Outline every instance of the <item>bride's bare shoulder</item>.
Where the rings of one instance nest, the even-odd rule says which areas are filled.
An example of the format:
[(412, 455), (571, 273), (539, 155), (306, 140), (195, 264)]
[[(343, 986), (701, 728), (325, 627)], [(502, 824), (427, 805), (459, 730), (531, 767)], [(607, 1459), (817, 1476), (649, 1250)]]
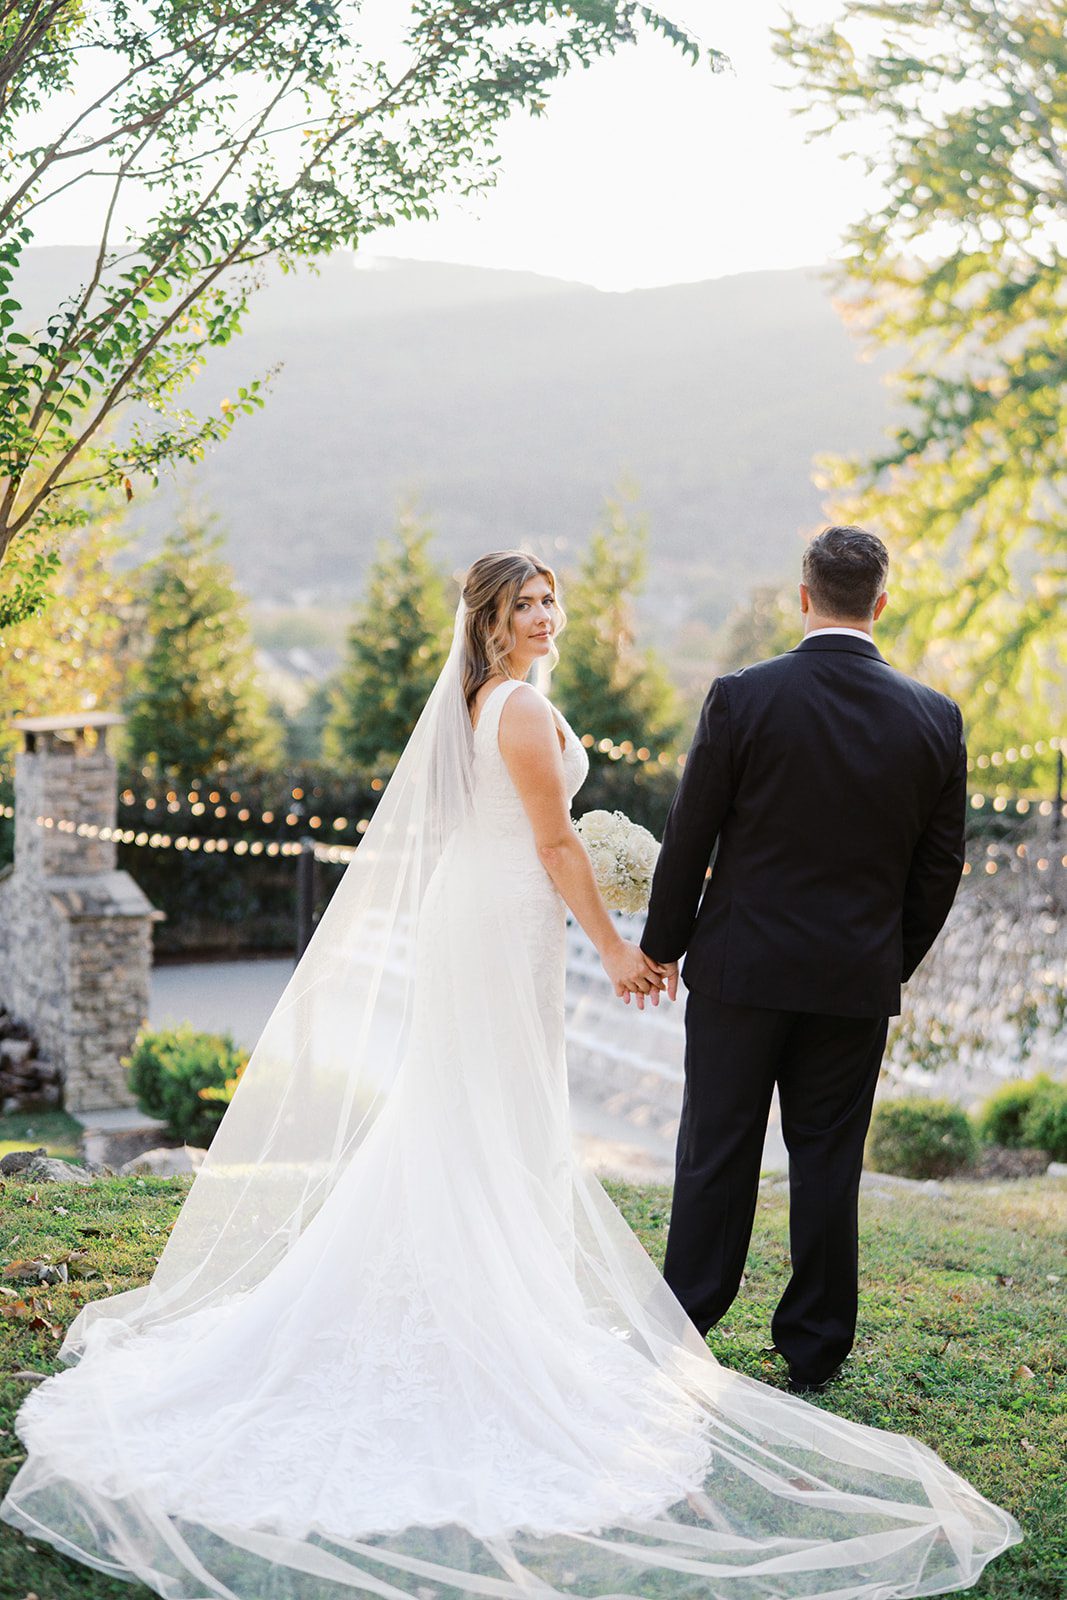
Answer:
[(557, 716), (549, 700), (533, 684), (521, 683), (506, 698), (500, 717), (499, 740), (502, 750), (519, 752), (543, 750), (552, 739), (562, 744)]

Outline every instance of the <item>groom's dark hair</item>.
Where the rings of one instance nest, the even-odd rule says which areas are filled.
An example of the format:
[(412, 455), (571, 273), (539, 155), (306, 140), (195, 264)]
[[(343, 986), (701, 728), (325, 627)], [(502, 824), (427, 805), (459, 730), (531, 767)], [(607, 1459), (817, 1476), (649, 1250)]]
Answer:
[(820, 616), (848, 620), (871, 619), (877, 599), (884, 589), (889, 565), (888, 550), (877, 536), (857, 526), (835, 525), (826, 528), (811, 540), (804, 553), (802, 575), (815, 610)]

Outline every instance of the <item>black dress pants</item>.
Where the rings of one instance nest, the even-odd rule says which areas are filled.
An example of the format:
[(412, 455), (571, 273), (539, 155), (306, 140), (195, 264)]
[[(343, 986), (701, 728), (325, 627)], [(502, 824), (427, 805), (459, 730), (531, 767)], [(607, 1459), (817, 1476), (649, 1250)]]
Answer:
[(858, 1193), (865, 1139), (887, 1034), (888, 1018), (849, 1018), (730, 1005), (691, 989), (686, 1002), (685, 1088), (676, 1159), (676, 1176), (665, 1264), (665, 1279), (702, 1335), (725, 1314), (740, 1286), (753, 1223), (763, 1148), (773, 1088), (778, 1085), (783, 1135), (789, 1155), (791, 1277), (772, 1319), (772, 1337), (796, 1376), (817, 1380), (829, 1374), (848, 1354), (855, 1336), (858, 1283)]

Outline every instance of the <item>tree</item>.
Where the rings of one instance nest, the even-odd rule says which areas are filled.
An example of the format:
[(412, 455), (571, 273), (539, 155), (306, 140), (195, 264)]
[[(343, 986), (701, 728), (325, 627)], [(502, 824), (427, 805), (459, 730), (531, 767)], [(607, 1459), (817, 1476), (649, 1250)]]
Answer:
[(609, 500), (576, 572), (562, 584), (562, 602), (568, 620), (559, 645), (561, 659), (552, 676), (552, 695), (575, 730), (618, 745), (645, 746), (674, 744), (682, 737), (678, 693), (653, 649), (637, 649), (634, 601), (644, 581), (647, 556), (647, 525), (643, 519), (633, 519), (622, 500)]
[[(483, 191), (495, 178), (494, 141), (503, 122), (518, 109), (540, 114), (556, 79), (654, 30), (697, 61), (702, 51), (688, 35), (650, 7), (630, 0), (490, 0), (477, 4), (416, 0), (394, 9), (392, 37), (366, 42), (356, 0), (191, 0), (151, 8), (137, 0), (28, 0), (19, 6), (0, 2), (0, 140), (5, 156), (0, 216), (0, 564), (14, 543), (22, 552), (8, 611), (35, 604), (43, 587), (33, 581), (33, 560), (55, 548), (83, 512), (69, 491), (87, 486), (129, 498), (139, 478), (154, 483), (165, 464), (198, 459), (262, 402), (259, 378), (248, 382), (213, 415), (197, 417), (178, 400), (210, 350), (238, 334), (265, 262), (272, 258), (284, 271), (406, 219), (431, 216), (444, 194)], [(95, 260), (89, 280), (35, 327), (27, 325), (12, 285), (43, 210), (79, 184), (104, 185)], [(121, 406), (134, 408), (122, 430), (113, 427)]]
[(345, 659), (332, 695), (332, 707), (323, 738), (324, 759), (346, 770), (390, 772), (407, 741), (448, 653), (452, 611), (448, 603), (445, 580), (427, 552), (432, 531), (407, 507), (401, 511), (394, 542), (383, 541), (368, 575), (365, 598), (358, 608), (348, 634)]
[(131, 759), (184, 781), (220, 766), (273, 763), (280, 750), (279, 729), (268, 720), (266, 698), (257, 683), (253, 646), (244, 601), (234, 589), (231, 568), (213, 555), (223, 537), (189, 517), (177, 531), (168, 537), (160, 554), (143, 569), (141, 591), (147, 647), (132, 675), (127, 698), (126, 748)]
[(83, 525), (72, 538), (63, 570), (49, 575), (48, 607), (24, 615), (21, 621), (0, 632), (0, 763), (9, 764), (21, 739), (12, 726), (13, 718), (90, 710), (114, 710), (121, 706), (136, 647), (134, 595), (130, 574), (116, 570), (116, 559), (129, 543), (119, 521), (106, 519)]
[[(882, 200), (847, 235), (841, 276), (847, 311), (872, 339), (907, 352), (898, 380), (905, 407), (883, 453), (871, 461), (828, 461), (823, 465), (836, 519), (865, 522), (883, 532), (892, 548), (891, 604), (879, 629), (901, 661), (963, 698), (978, 740), (996, 742), (1005, 723), (1018, 735), (1057, 732), (1065, 707), (1064, 601), (1067, 596), (1065, 501), (1067, 494), (1067, 321), (1062, 243), (1067, 210), (1067, 16), (1059, 0), (845, 0), (840, 23), (810, 28), (789, 15), (775, 46), (803, 82), (808, 109), (822, 114), (814, 138), (848, 125), (851, 148), (871, 147), (866, 166), (883, 180)], [(870, 140), (852, 125), (873, 123)]]

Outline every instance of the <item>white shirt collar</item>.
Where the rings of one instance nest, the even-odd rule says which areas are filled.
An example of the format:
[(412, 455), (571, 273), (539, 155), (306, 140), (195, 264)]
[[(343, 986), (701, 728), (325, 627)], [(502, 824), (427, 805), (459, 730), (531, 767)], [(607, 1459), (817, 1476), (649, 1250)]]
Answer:
[(873, 643), (872, 635), (862, 630), (841, 626), (830, 626), (812, 630), (804, 635), (805, 639), (827, 634), (842, 634), (862, 639)]

